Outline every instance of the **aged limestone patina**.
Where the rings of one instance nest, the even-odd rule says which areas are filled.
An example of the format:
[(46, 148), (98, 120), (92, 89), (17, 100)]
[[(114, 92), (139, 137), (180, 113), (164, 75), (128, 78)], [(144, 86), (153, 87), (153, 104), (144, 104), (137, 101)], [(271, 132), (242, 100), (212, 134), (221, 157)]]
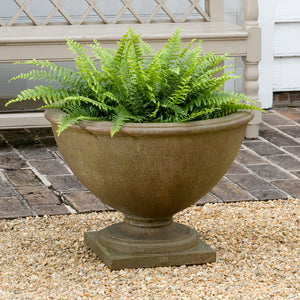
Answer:
[(123, 213), (124, 221), (98, 231), (85, 233), (85, 243), (112, 269), (207, 263), (216, 261), (216, 251), (199, 239), (197, 232), (191, 228), (173, 221), (173, 215), (193, 204), (208, 192), (222, 177), (233, 162), (243, 140), (247, 124), (254, 117), (252, 112), (238, 112), (221, 118), (199, 121), (176, 123), (126, 123), (112, 139), (110, 133), (112, 122), (83, 121), (66, 129), (58, 137), (57, 126), (63, 111), (51, 109), (44, 114), (51, 123), (57, 144), (65, 160), (80, 181), (103, 202)]

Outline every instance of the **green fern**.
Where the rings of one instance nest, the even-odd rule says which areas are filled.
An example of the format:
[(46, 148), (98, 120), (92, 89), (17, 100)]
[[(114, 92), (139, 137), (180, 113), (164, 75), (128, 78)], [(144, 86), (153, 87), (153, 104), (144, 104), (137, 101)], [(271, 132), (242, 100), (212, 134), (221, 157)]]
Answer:
[[(235, 93), (231, 91), (223, 91), (223, 85), (227, 81), (238, 77), (226, 70), (229, 66), (221, 63), (230, 59), (228, 54), (216, 56), (213, 52), (202, 55), (201, 40), (194, 46), (195, 40), (191, 41), (184, 49), (181, 45), (181, 29), (176, 30), (164, 47), (155, 53), (152, 47), (144, 41), (129, 28), (119, 42), (117, 50), (105, 49), (96, 41), (86, 47), (75, 41), (67, 39), (68, 48), (76, 55), (74, 59), (76, 70), (62, 67), (48, 61), (31, 60), (17, 63), (35, 66), (36, 68), (26, 73), (22, 73), (14, 77), (10, 81), (22, 79), (35, 81), (44, 80), (48, 85), (38, 85), (34, 88), (22, 91), (16, 98), (9, 101), (6, 105), (20, 101), (41, 99), (45, 104), (40, 108), (59, 108), (65, 113), (58, 125), (58, 135), (73, 124), (79, 124), (83, 120), (101, 120), (112, 121), (111, 136), (118, 132), (126, 122), (181, 122), (221, 117), (245, 109), (260, 109), (255, 106), (255, 102), (243, 94)], [(56, 88), (50, 85), (55, 82)]]
[(102, 120), (102, 118), (97, 116), (97, 110), (92, 106), (83, 106), (82, 103), (76, 103), (69, 107), (65, 107), (64, 110), (67, 113), (63, 115), (59, 121), (58, 125), (58, 129), (57, 131), (58, 135), (70, 126), (74, 124), (78, 124), (80, 122), (78, 121), (89, 120), (98, 121)]
[(122, 127), (125, 122), (130, 121), (137, 122), (141, 122), (142, 120), (142, 118), (141, 117), (132, 115), (131, 113), (127, 111), (125, 107), (121, 105), (120, 105), (115, 109), (116, 114), (114, 115), (112, 120), (114, 123), (111, 130), (111, 136), (113, 137), (115, 133), (119, 131)]
[[(19, 79), (38, 80), (45, 80), (46, 82), (53, 83), (53, 82), (58, 83), (60, 87), (67, 87), (73, 85), (80, 85), (82, 79), (77, 72), (72, 69), (59, 66), (54, 63), (47, 61), (39, 61), (34, 59), (22, 62), (17, 62), (13, 64), (22, 64), (33, 65), (41, 68), (41, 70), (32, 70), (27, 73), (22, 73), (10, 79), (9, 82)], [(49, 70), (42, 70), (46, 68)]]

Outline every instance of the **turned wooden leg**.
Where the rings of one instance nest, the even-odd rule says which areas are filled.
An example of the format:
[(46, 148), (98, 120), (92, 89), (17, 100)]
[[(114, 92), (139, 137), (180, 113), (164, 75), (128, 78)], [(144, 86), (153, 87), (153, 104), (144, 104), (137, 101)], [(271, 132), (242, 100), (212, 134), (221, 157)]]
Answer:
[[(261, 29), (258, 23), (258, 16), (259, 12), (257, 0), (245, 0), (245, 4), (244, 15), (245, 19), (244, 28), (248, 31), (247, 50), (247, 54), (244, 58), (245, 68), (244, 87), (246, 95), (255, 100), (258, 107), (261, 107), (261, 102), (258, 97), (259, 85), (258, 80), (259, 76), (258, 65), (261, 58)], [(249, 124), (246, 131), (246, 138), (258, 138), (259, 126), (261, 122), (261, 112), (255, 110), (255, 117)]]
[[(245, 94), (256, 102), (256, 106), (261, 107), (261, 102), (258, 97), (259, 87), (258, 79), (259, 77), (258, 62), (250, 62), (245, 59), (244, 60), (245, 65), (244, 88)], [(248, 124), (246, 132), (246, 138), (252, 139), (258, 137), (259, 129), (259, 125), (261, 122), (261, 112), (259, 111), (255, 111), (255, 115), (253, 120)]]

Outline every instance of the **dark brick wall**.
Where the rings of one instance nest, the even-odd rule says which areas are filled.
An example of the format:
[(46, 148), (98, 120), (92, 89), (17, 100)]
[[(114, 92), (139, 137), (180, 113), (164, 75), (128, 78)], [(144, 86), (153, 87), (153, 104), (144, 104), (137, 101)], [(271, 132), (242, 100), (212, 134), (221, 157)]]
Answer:
[(273, 95), (273, 107), (289, 107), (287, 106), (294, 107), (300, 107), (300, 91), (294, 91), (292, 92), (275, 92)]

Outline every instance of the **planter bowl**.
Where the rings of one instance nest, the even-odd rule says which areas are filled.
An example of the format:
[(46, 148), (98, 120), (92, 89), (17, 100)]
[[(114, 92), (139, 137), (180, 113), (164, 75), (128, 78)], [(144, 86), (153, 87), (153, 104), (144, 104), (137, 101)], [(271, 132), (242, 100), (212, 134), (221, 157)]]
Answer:
[(47, 110), (45, 116), (51, 123), (57, 144), (66, 162), (82, 184), (103, 202), (124, 214), (124, 221), (110, 226), (97, 232), (85, 232), (85, 243), (112, 269), (159, 266), (166, 265), (195, 264), (215, 261), (216, 257), (215, 251), (199, 239), (197, 232), (186, 226), (173, 222), (172, 216), (196, 202), (214, 187), (230, 167), (236, 156), (243, 140), (247, 124), (254, 117), (252, 112), (239, 112), (222, 118), (182, 123), (126, 123), (114, 137), (110, 137), (111, 122), (103, 122), (83, 121), (64, 130), (59, 137), (56, 133), (57, 125), (63, 113), (59, 110)]

